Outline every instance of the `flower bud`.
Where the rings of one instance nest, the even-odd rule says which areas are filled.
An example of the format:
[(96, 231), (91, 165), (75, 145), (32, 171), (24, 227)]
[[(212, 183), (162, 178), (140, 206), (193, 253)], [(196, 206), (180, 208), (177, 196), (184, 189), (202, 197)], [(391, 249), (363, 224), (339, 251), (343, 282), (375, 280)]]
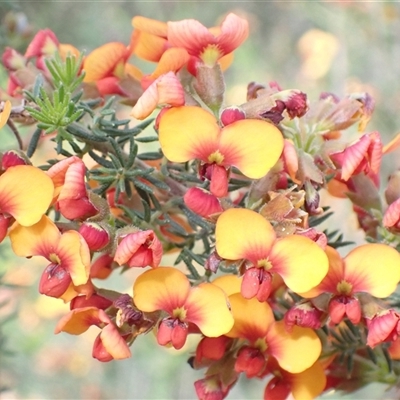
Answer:
[(122, 237), (122, 239), (118, 245), (114, 258), (114, 260), (120, 265), (125, 264), (130, 267), (143, 267), (150, 266), (153, 268), (157, 268), (161, 261), (163, 251), (161, 242), (160, 241), (152, 230), (148, 230), (144, 231), (140, 231), (128, 234)]
[(71, 300), (70, 304), (70, 308), (71, 310), (79, 308), (90, 307), (96, 307), (96, 308), (104, 310), (111, 306), (113, 303), (112, 301), (106, 298), (95, 293), (93, 295), (88, 298), (84, 295), (75, 297), (75, 298)]
[(323, 313), (319, 310), (314, 307), (310, 302), (306, 302), (301, 304), (296, 305), (289, 309), (284, 316), (285, 326), (288, 331), (291, 331), (294, 325), (304, 327), (308, 327), (314, 329), (319, 329), (321, 326), (321, 321), (320, 319)]
[(246, 117), (245, 113), (240, 107), (236, 106), (232, 106), (225, 108), (220, 114), (220, 120), (223, 126), (225, 126), (237, 121), (247, 118)]
[(110, 240), (110, 235), (108, 231), (98, 224), (93, 222), (85, 222), (79, 227), (79, 232), (83, 237), (88, 245), (89, 249), (92, 251), (98, 251), (102, 249), (109, 244)]
[(58, 298), (63, 295), (68, 288), (72, 281), (69, 272), (61, 265), (52, 263), (46, 268), (42, 274), (39, 285), (39, 291), (40, 293), (51, 297)]
[(248, 346), (244, 346), (239, 350), (235, 364), (235, 371), (239, 373), (244, 372), (246, 373), (247, 378), (252, 378), (261, 375), (265, 368), (266, 360), (264, 356), (258, 348)]
[(368, 330), (367, 345), (372, 348), (384, 342), (392, 341), (396, 340), (399, 336), (400, 330), (400, 315), (396, 311), (391, 309), (392, 310), (383, 310), (379, 312), (371, 318), (366, 318), (366, 322)]
[(90, 278), (104, 279), (108, 278), (108, 277), (111, 273), (113, 271), (113, 267), (114, 261), (113, 257), (107, 253), (100, 256), (92, 263), (90, 271)]
[(164, 346), (170, 343), (177, 350), (181, 349), (185, 345), (188, 332), (188, 327), (186, 323), (184, 323), (177, 319), (166, 318), (161, 321), (158, 329), (157, 336), (157, 340), (160, 345)]
[(2, 155), (1, 160), (1, 169), (4, 170), (8, 169), (10, 167), (18, 165), (31, 165), (30, 161), (29, 160), (25, 155), (25, 154), (16, 150), (9, 150)]

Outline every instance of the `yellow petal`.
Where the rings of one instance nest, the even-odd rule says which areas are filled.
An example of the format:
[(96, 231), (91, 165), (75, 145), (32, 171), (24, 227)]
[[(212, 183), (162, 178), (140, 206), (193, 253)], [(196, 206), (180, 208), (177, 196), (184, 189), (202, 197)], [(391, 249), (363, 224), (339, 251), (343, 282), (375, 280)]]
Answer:
[(13, 226), (9, 234), (13, 251), (17, 255), (21, 257), (28, 257), (36, 255), (41, 255), (48, 258), (50, 252), (56, 247), (61, 235), (57, 227), (47, 216), (43, 216), (41, 220), (34, 225), (27, 227), (17, 224)]
[(327, 245), (325, 252), (328, 258), (329, 264), (329, 269), (327, 274), (319, 285), (304, 293), (297, 292), (303, 297), (308, 298), (312, 298), (317, 296), (324, 292), (331, 293), (336, 293), (337, 284), (344, 279), (344, 264), (339, 252), (335, 249)]
[(251, 342), (253, 342), (260, 338), (264, 338), (266, 335), (270, 325), (274, 323), (274, 318), (273, 313), (269, 305), (265, 302), (259, 302), (256, 298), (246, 299), (239, 293), (229, 296), (229, 300), (234, 320), (234, 326), (226, 335), (230, 337), (247, 339)]
[(224, 156), (224, 164), (236, 166), (246, 176), (253, 179), (258, 179), (266, 175), (271, 168), (276, 164), (283, 150), (284, 141), (281, 132), (273, 125), (265, 121), (245, 119), (237, 121), (224, 127), (221, 134), (219, 150)]
[(228, 307), (228, 298), (222, 289), (210, 283), (204, 283), (193, 288), (190, 292), (185, 304), (185, 308), (187, 312), (186, 319), (198, 326), (203, 334), (208, 337), (218, 337), (230, 331), (234, 323), (233, 317)]
[(173, 162), (185, 162), (197, 158), (207, 161), (208, 156), (217, 150), (218, 142), (218, 137), (220, 129), (214, 116), (208, 112), (198, 107), (190, 106), (184, 106), (182, 107), (176, 107), (169, 110), (162, 115), (159, 127), (159, 139), (162, 150), (167, 159)]
[(323, 368), (318, 361), (309, 368), (302, 372), (298, 374), (292, 374), (290, 378), (291, 384), (292, 393), (295, 400), (312, 400), (322, 393), (325, 388), (326, 382), (326, 376)]
[(240, 293), (241, 292), (241, 288), (242, 278), (237, 276), (238, 275), (225, 275), (218, 277), (212, 281), (212, 285), (213, 284), (219, 287), (229, 296), (236, 293)]
[(273, 229), (270, 223), (258, 213), (247, 209), (229, 209), (222, 213), (217, 220), (216, 229), (216, 247), (217, 253), (223, 258), (233, 260), (246, 258), (254, 262), (268, 257), (269, 252), (276, 237)]
[(278, 273), (283, 279), (286, 285), (295, 292), (305, 292), (318, 285), (327, 274), (329, 266), (328, 258), (323, 250), (312, 240), (302, 236), (296, 235), (291, 235), (283, 238), (275, 242), (272, 248), (269, 259), (273, 267), (273, 271)]
[(174, 309), (182, 307), (186, 300), (190, 290), (190, 283), (185, 274), (173, 267), (158, 267), (158, 268), (146, 271), (137, 278), (134, 284), (134, 303), (141, 311), (148, 312), (152, 312), (158, 310), (163, 310), (171, 314)]
[(281, 368), (292, 373), (299, 373), (304, 371), (315, 363), (320, 355), (322, 347), (320, 340), (317, 335), (312, 329), (295, 326), (290, 333), (286, 331), (283, 320), (271, 325), (267, 335), (267, 342), (269, 347), (269, 351), (272, 356), (276, 358)]
[(52, 200), (54, 188), (52, 181), (43, 171), (36, 167), (25, 165), (19, 165), (8, 169), (0, 177), (0, 212), (12, 214), (11, 215), (16, 219), (18, 223), (25, 226), (29, 226), (38, 222), (47, 210)]
[(6, 100), (4, 104), (3, 110), (0, 113), (0, 130), (6, 124), (11, 113), (11, 110), (12, 106), (10, 101), (8, 100)]
[(353, 285), (353, 292), (366, 292), (376, 297), (382, 298), (388, 296), (394, 292), (400, 279), (400, 254), (393, 248), (383, 244), (367, 244), (358, 247), (351, 251), (344, 259), (345, 267), (344, 265), (345, 274), (344, 279)]
[(181, 48), (170, 48), (165, 51), (161, 57), (154, 72), (150, 75), (154, 79), (168, 72), (177, 72), (188, 62), (190, 57), (185, 49)]
[(88, 281), (90, 268), (90, 251), (86, 242), (78, 232), (74, 231), (68, 231), (63, 233), (55, 250), (55, 252), (64, 267), (69, 271), (72, 280), (75, 286), (83, 285)]

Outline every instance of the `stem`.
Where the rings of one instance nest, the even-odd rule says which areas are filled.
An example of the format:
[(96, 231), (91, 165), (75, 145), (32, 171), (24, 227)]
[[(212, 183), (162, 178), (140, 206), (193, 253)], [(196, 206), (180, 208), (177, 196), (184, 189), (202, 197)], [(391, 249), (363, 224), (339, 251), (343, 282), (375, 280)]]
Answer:
[(8, 119), (7, 124), (13, 133), (17, 140), (19, 147), (20, 150), (23, 150), (23, 143), (20, 135), (18, 130), (15, 125), (11, 119)]

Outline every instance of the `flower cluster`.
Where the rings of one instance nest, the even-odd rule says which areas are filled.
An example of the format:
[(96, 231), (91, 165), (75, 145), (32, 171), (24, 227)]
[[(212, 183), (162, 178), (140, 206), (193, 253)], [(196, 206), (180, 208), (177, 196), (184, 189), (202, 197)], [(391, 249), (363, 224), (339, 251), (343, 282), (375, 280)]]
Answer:
[[(43, 256), (48, 262), (42, 273), (38, 292), (70, 304), (70, 312), (58, 321), (55, 331), (79, 335), (95, 324), (100, 330), (92, 349), (93, 357), (103, 362), (131, 357), (130, 347), (139, 336), (153, 330), (158, 344), (179, 350), (187, 344), (188, 334), (198, 338), (197, 348), (191, 350), (190, 365), (204, 374), (194, 385), (198, 399), (224, 399), (241, 374), (265, 380), (264, 399), (313, 399), (330, 388), (349, 390), (373, 380), (400, 383), (400, 313), (396, 289), (400, 280), (400, 174), (394, 170), (381, 198), (379, 177), (382, 157), (400, 145), (398, 136), (385, 146), (378, 131), (365, 131), (374, 109), (374, 101), (367, 93), (346, 95), (343, 99), (329, 92), (312, 101), (298, 89), (282, 89), (278, 83), (249, 83), (243, 104), (226, 105), (224, 72), (233, 60), (233, 51), (247, 39), (249, 29), (247, 20), (231, 12), (218, 27), (208, 29), (196, 20), (163, 22), (137, 16), (132, 19), (133, 31), (127, 43), (109, 42), (85, 55), (71, 45), (61, 44), (52, 30), (39, 31), (23, 54), (8, 47), (1, 58), (10, 80), (0, 99), (0, 128), (7, 124), (18, 140), (19, 148), (1, 154), (0, 187), (0, 241), (8, 236), (15, 254), (22, 257)], [(339, 232), (320, 227), (335, 211), (319, 202), (321, 190), (350, 200), (366, 240), (362, 245), (345, 242)], [(123, 272), (131, 268), (141, 270), (128, 294), (98, 286), (119, 268)], [(31, 165), (34, 152), (51, 140), (55, 145), (54, 153), (41, 168)], [(136, 57), (155, 63), (152, 73), (144, 73), (134, 64)], [(31, 133), (21, 139), (16, 123), (35, 126)], [(165, 265), (163, 255), (175, 256), (174, 265)], [(355, 141), (350, 127), (359, 127)], [(351, 250), (342, 254), (338, 249), (351, 245)]]

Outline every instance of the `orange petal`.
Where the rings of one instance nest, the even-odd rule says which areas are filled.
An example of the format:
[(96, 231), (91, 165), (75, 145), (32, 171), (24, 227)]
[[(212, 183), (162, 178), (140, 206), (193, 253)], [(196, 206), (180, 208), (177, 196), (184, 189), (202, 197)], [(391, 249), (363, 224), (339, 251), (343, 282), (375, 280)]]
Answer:
[(275, 242), (270, 253), (269, 258), (272, 265), (272, 270), (280, 275), (288, 287), (295, 292), (305, 292), (318, 285), (327, 274), (329, 265), (328, 259), (325, 253), (314, 241), (303, 236), (296, 235), (292, 235), (283, 238)]
[(381, 298), (386, 297), (394, 292), (400, 279), (400, 254), (392, 247), (382, 244), (367, 244), (358, 247), (351, 251), (344, 259), (345, 267), (344, 265), (345, 274), (344, 279), (353, 285), (353, 292), (366, 292), (376, 297)]
[(39, 222), (31, 226), (27, 227), (17, 224), (13, 226), (9, 234), (13, 251), (17, 255), (21, 257), (28, 257), (36, 255), (41, 255), (47, 258), (57, 245), (61, 235), (57, 227), (47, 216), (43, 216)]
[(69, 54), (70, 55), (77, 57), (75, 58), (79, 57), (80, 53), (80, 52), (77, 48), (70, 44), (60, 44), (58, 48), (58, 50), (62, 59), (65, 60)]
[(83, 67), (85, 74), (84, 82), (93, 82), (110, 75), (113, 71), (117, 63), (126, 59), (129, 54), (127, 48), (123, 43), (117, 42), (110, 42), (94, 50), (85, 58)]
[(173, 72), (177, 72), (188, 62), (190, 57), (186, 50), (181, 48), (170, 48), (165, 51), (161, 57), (154, 72), (150, 75), (154, 80), (158, 77), (171, 71)]
[(219, 287), (229, 296), (236, 293), (240, 293), (241, 291), (242, 278), (237, 276), (238, 275), (224, 275), (219, 277), (218, 277), (212, 281), (212, 285), (213, 284)]
[(317, 335), (312, 329), (295, 326), (291, 332), (287, 332), (283, 321), (279, 321), (271, 324), (267, 336), (267, 341), (270, 354), (276, 358), (281, 368), (291, 373), (300, 373), (311, 367), (317, 360), (321, 353), (322, 346), (320, 340)]
[(222, 213), (217, 220), (216, 229), (216, 249), (218, 254), (223, 258), (231, 260), (236, 260), (244, 258), (248, 259), (255, 263), (259, 260), (267, 258), (273, 243), (276, 237), (273, 229), (270, 223), (258, 213), (247, 209), (229, 209)]
[(260, 338), (264, 338), (266, 335), (270, 325), (274, 323), (274, 317), (271, 307), (265, 302), (259, 302), (256, 298), (248, 299), (243, 298), (240, 292), (229, 296), (229, 300), (234, 320), (234, 327), (225, 335), (230, 337), (247, 339), (251, 342), (253, 342)]
[(186, 319), (191, 322), (197, 325), (203, 334), (208, 337), (218, 337), (230, 331), (234, 323), (233, 317), (228, 307), (229, 303), (226, 295), (222, 289), (210, 283), (204, 283), (193, 288), (190, 292), (185, 304), (185, 308), (187, 312)]
[(98, 326), (102, 324), (110, 324), (111, 320), (104, 311), (95, 307), (87, 307), (75, 309), (71, 311), (63, 317), (60, 320), (57, 324), (55, 330), (55, 335), (61, 332), (65, 332), (70, 334), (77, 335), (81, 334), (88, 330), (90, 326), (94, 325)]
[(230, 53), (225, 55), (218, 60), (218, 62), (220, 65), (222, 71), (223, 71), (227, 70), (232, 63), (234, 58), (234, 54), (232, 53)]
[(10, 101), (8, 100), (6, 100), (4, 104), (3, 109), (0, 113), (0, 129), (5, 126), (11, 113), (11, 110), (12, 106)]
[(149, 86), (138, 100), (132, 110), (131, 115), (135, 118), (141, 120), (147, 118), (156, 108), (159, 104), (166, 104), (174, 106), (182, 106), (185, 102), (185, 96), (183, 88), (179, 80), (173, 72), (170, 72), (159, 77)]
[(223, 165), (234, 165), (246, 176), (253, 179), (258, 179), (266, 175), (269, 170), (276, 164), (282, 152), (284, 141), (281, 132), (273, 125), (265, 121), (245, 119), (237, 121), (223, 128), (220, 138), (220, 143), (219, 148), (224, 157)]
[(162, 37), (143, 31), (135, 30), (133, 33), (131, 42), (132, 42), (133, 53), (138, 57), (145, 60), (153, 62), (158, 62), (165, 51), (168, 47), (168, 43), (166, 39)]
[(220, 129), (214, 116), (210, 113), (198, 107), (190, 106), (185, 106), (181, 107), (175, 107), (167, 111), (162, 115), (159, 127), (159, 139), (162, 150), (167, 159), (173, 162), (185, 162), (189, 160), (197, 158), (202, 159), (207, 162), (208, 156), (218, 149), (218, 137)]
[(312, 400), (316, 398), (324, 391), (326, 384), (327, 379), (323, 368), (320, 362), (316, 361), (311, 367), (300, 373), (296, 374), (290, 374), (291, 390), (293, 396), (295, 400)]
[(38, 222), (47, 210), (52, 200), (54, 187), (49, 177), (40, 169), (32, 166), (24, 165), (20, 165), (7, 169), (0, 177), (0, 212), (10, 214), (16, 219), (18, 223), (25, 226), (29, 226)]
[(63, 266), (69, 271), (72, 280), (75, 286), (83, 285), (88, 281), (90, 268), (90, 251), (87, 244), (81, 235), (75, 231), (68, 231), (63, 233), (54, 252), (60, 259)]
[(134, 28), (157, 36), (166, 38), (168, 29), (167, 23), (160, 21), (148, 18), (141, 16), (135, 16), (132, 20), (132, 25)]
[(100, 334), (100, 339), (103, 345), (106, 350), (113, 358), (117, 360), (129, 358), (131, 355), (130, 349), (125, 341), (121, 336), (121, 335), (115, 326), (111, 323), (103, 328)]
[(175, 309), (183, 306), (186, 300), (190, 290), (190, 283), (185, 274), (173, 267), (158, 267), (157, 269), (149, 270), (140, 275), (136, 280), (133, 287), (134, 293), (134, 303), (142, 312), (152, 312), (158, 310), (163, 310), (171, 314)]

